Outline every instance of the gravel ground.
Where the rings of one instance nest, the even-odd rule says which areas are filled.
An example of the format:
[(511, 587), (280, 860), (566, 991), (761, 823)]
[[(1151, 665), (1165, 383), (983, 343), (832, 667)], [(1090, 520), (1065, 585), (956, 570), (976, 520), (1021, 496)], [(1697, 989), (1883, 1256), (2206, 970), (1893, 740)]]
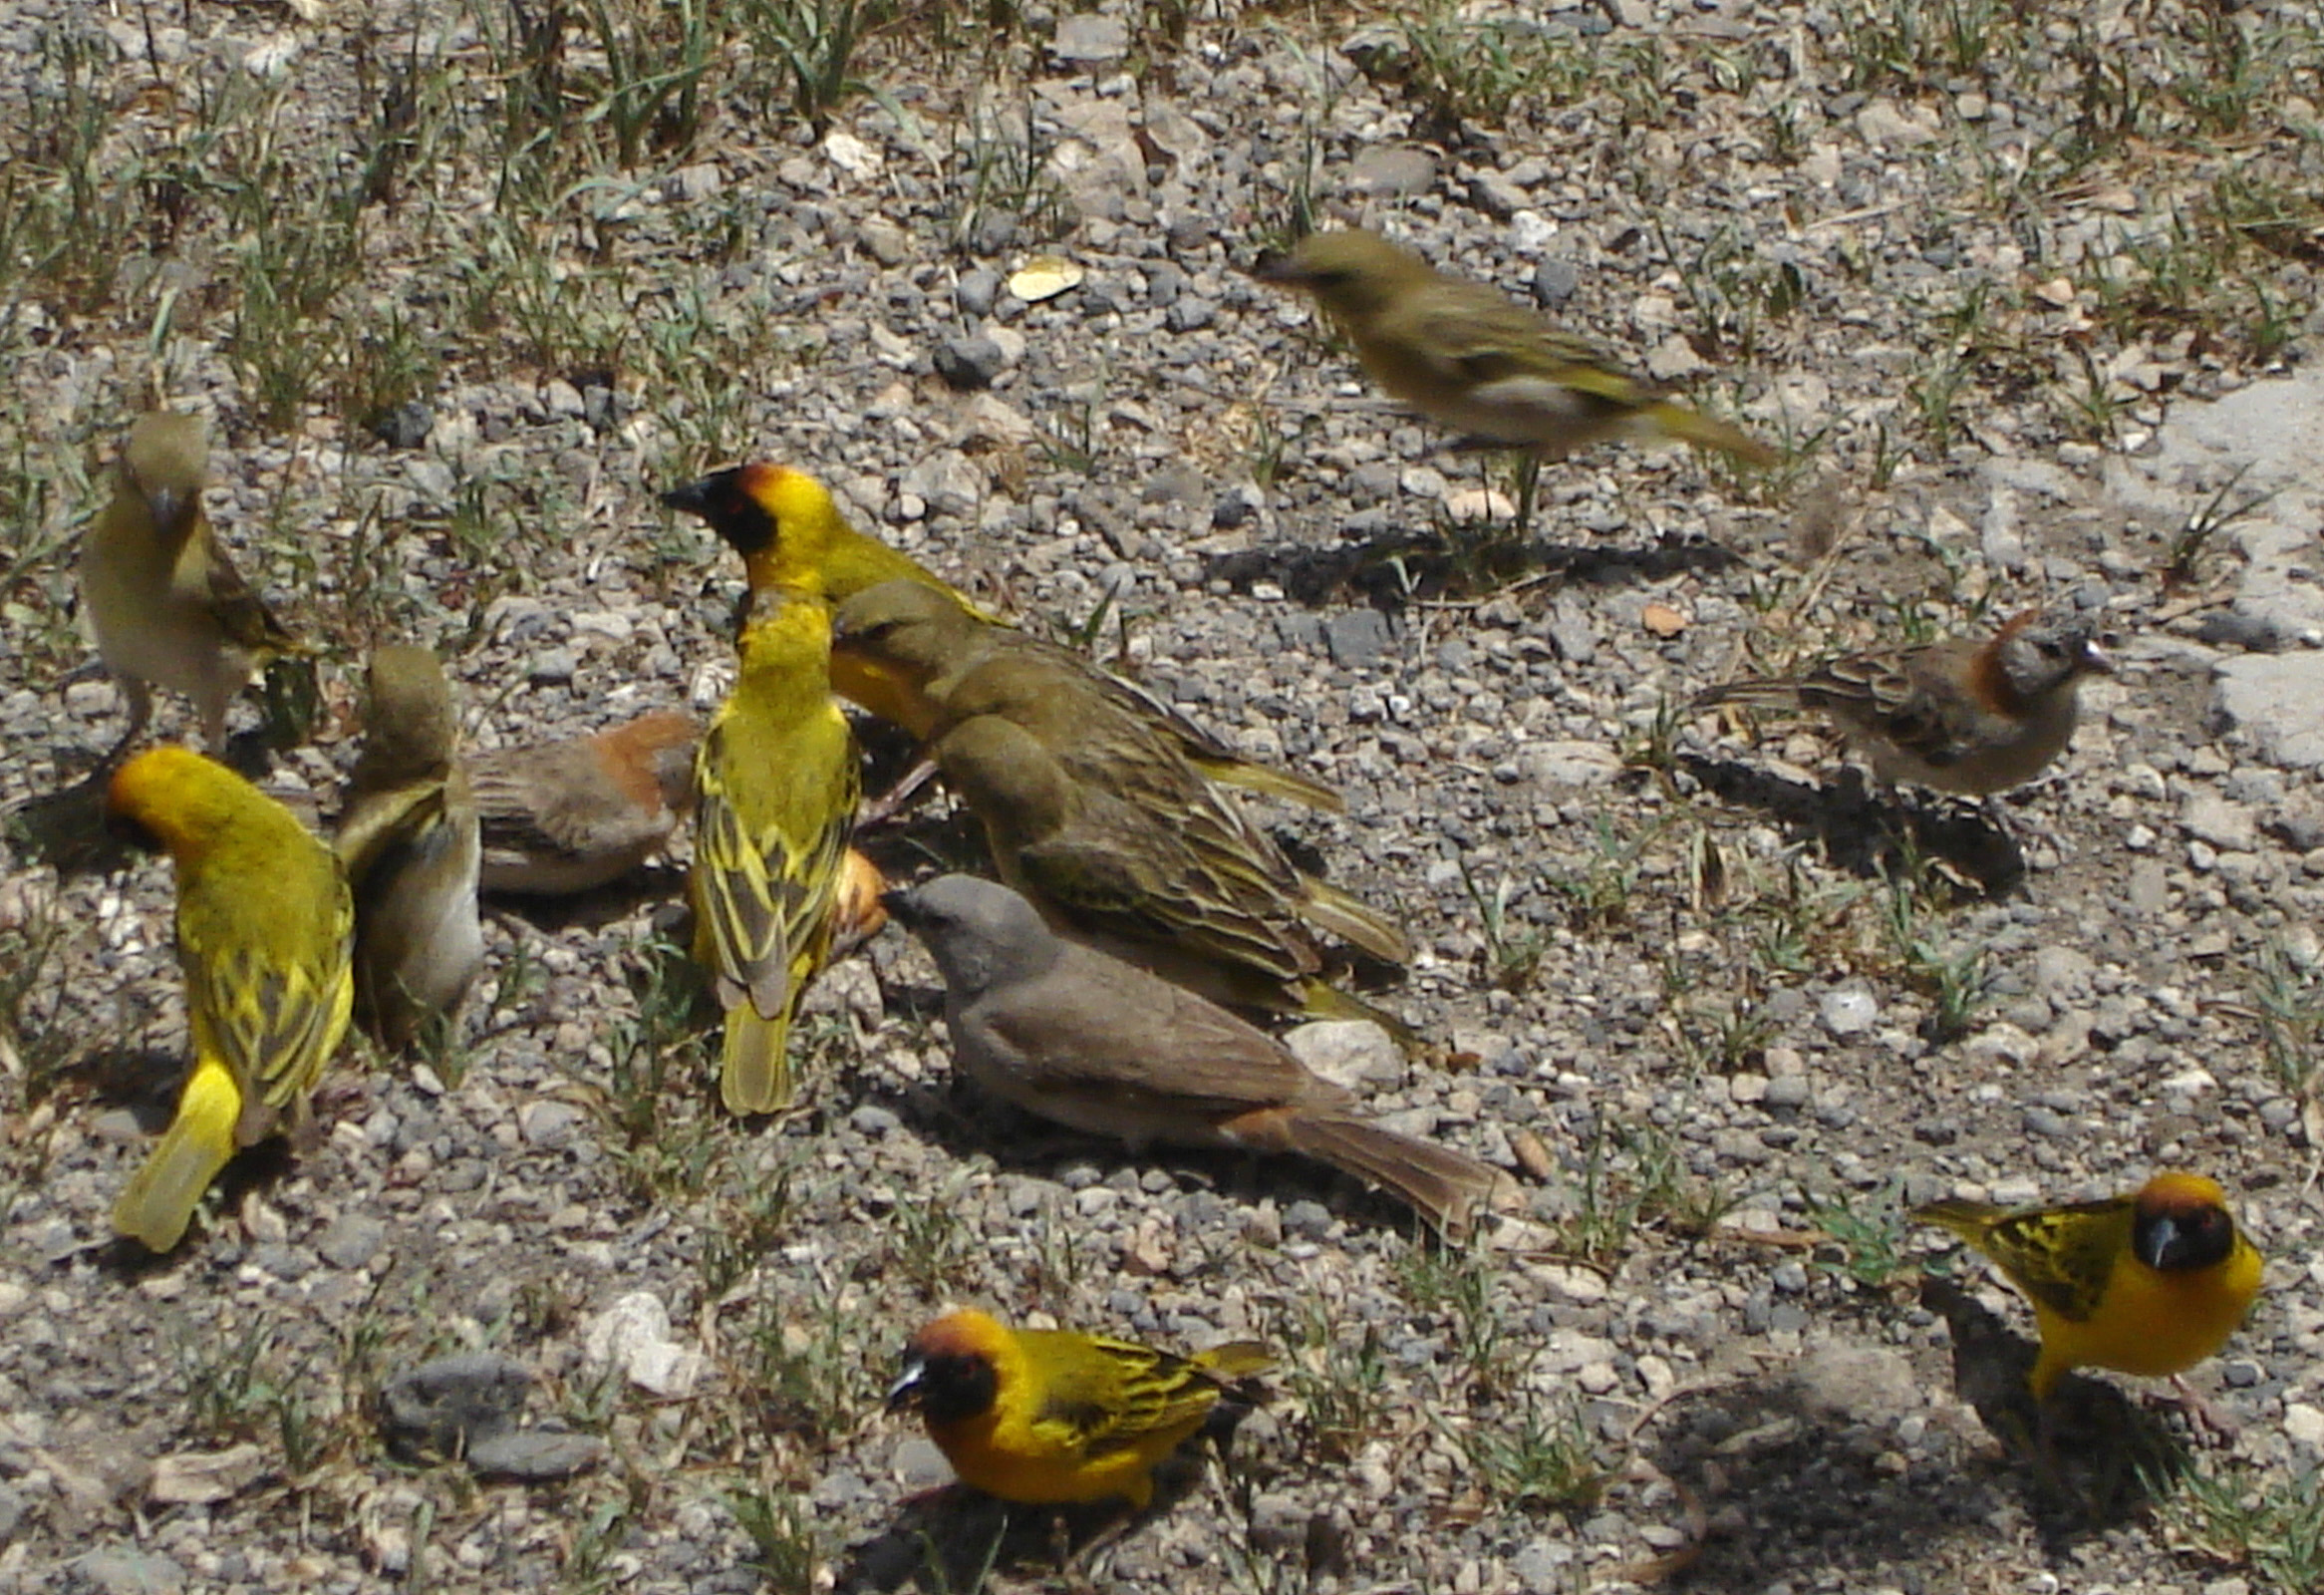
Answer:
[[(903, 17), (859, 52), (860, 93), (812, 129), (795, 116), (765, 17), (706, 4), (710, 64), (658, 106), (587, 16), (437, 5), (94, 8), (21, 0), (0, 18), (21, 185), (0, 184), (11, 386), (0, 555), (0, 794), (25, 816), (1, 857), (0, 1590), (1031, 1588), (1250, 1590), (2252, 1591), (2312, 1581), (2324, 1410), (2318, 906), (2324, 903), (2324, 602), (2316, 594), (2324, 392), (2299, 369), (2315, 323), (2317, 8), (2107, 7), (2024, 22), (1998, 8), (1661, 4), (1416, 21), (1246, 8)], [(164, 863), (61, 871), (28, 832), (117, 735), (119, 706), (74, 629), (71, 556), (126, 419), (155, 392), (217, 418), (213, 518), (321, 647), (322, 714), (268, 788), (329, 814), (364, 650), (394, 636), (443, 651), (481, 748), (719, 700), (737, 570), (653, 494), (723, 459), (771, 457), (820, 475), (863, 524), (1047, 631), (1098, 625), (1107, 656), (1246, 749), (1339, 786), (1347, 814), (1268, 813), (1329, 876), (1403, 916), (1420, 954), (1380, 1000), (1433, 1043), (1413, 1060), (1340, 1031), (1301, 1040), (1386, 1114), (1524, 1174), (1535, 1210), (1467, 1255), (1421, 1244), (1393, 1207), (1301, 1164), (1124, 1151), (1048, 1133), (954, 1085), (928, 960), (896, 932), (825, 976), (803, 1029), (805, 1109), (770, 1125), (726, 1121), (669, 945), (682, 855), (626, 891), (550, 913), (502, 907), (460, 1044), (423, 1067), (349, 1048), (322, 1096), (318, 1144), (242, 1157), (176, 1255), (145, 1261), (110, 1240), (109, 1203), (171, 1105), (184, 1042)], [(1769, 478), (1616, 446), (1550, 470), (1533, 539), (1489, 529), (1508, 472), (1374, 399), (1303, 307), (1240, 274), (1299, 209), (1375, 224), (1543, 306), (1796, 452)], [(907, 1332), (959, 1301), (1184, 1347), (1257, 1335), (1283, 1352), (1276, 1399), (1177, 1500), (1065, 1574), (1047, 1521), (1001, 1524), (877, 1399)], [(2240, 1430), (2203, 1449), (2125, 1382), (2069, 1387), (2060, 1478), (2005, 1447), (2023, 1307), (1973, 1270), (1928, 1288), (1900, 1206), (1945, 1193), (2065, 1200), (2126, 1188), (2163, 1165), (2213, 1172), (2273, 1261), (2252, 1322), (2193, 1382)], [(1675, 714), (1701, 685), (1874, 640), (1977, 629), (2034, 600), (2102, 610), (2125, 655), (2056, 775), (2010, 800), (2011, 824), (1868, 793), (1817, 729)], [(902, 876), (975, 855), (941, 799), (875, 845)], [(2157, 1506), (2117, 1460), (2131, 1440), (2195, 1480)], [(2309, 1557), (2268, 1551), (2264, 1509), (2306, 1506)]]

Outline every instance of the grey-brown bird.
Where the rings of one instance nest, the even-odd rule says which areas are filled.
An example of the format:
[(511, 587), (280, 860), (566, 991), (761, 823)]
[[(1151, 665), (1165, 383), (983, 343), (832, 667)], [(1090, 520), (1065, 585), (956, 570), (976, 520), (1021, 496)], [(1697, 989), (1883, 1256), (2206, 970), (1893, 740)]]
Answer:
[(1879, 780), (1984, 798), (2032, 781), (2067, 748), (2077, 724), (2079, 684), (2088, 674), (2111, 671), (2111, 661), (2097, 643), (2090, 617), (2035, 609), (2018, 614), (1987, 639), (1957, 638), (1909, 648), (1861, 653), (1831, 660), (1797, 677), (1746, 679), (1709, 689), (1692, 700), (1696, 710), (1725, 705), (1799, 707), (1825, 716), (1869, 759)]
[(695, 803), (694, 761), (703, 728), (687, 714), (654, 711), (589, 737), (478, 754), (470, 760), (472, 784), (481, 817), (483, 842), (481, 884), (484, 891), (529, 895), (573, 895), (595, 890), (638, 868), (666, 845), (681, 819), (692, 812)]
[(1511, 1182), (1488, 1164), (1442, 1145), (1388, 1129), (1362, 1115), (1351, 1094), (1311, 1073), (1282, 1044), (1217, 1006), (1152, 974), (1056, 935), (1024, 898), (1002, 884), (951, 874), (884, 898), (891, 915), (926, 942), (947, 984), (946, 1019), (958, 1065), (983, 1089), (1039, 1116), (1139, 1148), (1154, 1143), (1300, 1153), (1394, 1192), (1446, 1235), (1460, 1236)]
[(478, 906), (480, 847), (478, 817), (467, 775), (458, 754), (456, 716), (447, 679), (436, 655), (423, 648), (393, 644), (375, 651), (367, 677), (363, 749), (351, 777), (335, 844), (353, 891), (356, 915), (356, 1010), (359, 1021), (390, 1050), (403, 1050), (447, 1027), (481, 967), (484, 952)]
[(1208, 781), (1246, 788), (1325, 811), (1343, 811), (1344, 800), (1328, 788), (1289, 771), (1249, 760), (1140, 685), (1104, 669), (1082, 653), (983, 619), (942, 590), (914, 580), (889, 580), (839, 602), (833, 618), (833, 656), (849, 665), (851, 675), (880, 682), (878, 694), (858, 694), (858, 702), (927, 743), (947, 721), (963, 718), (938, 702), (968, 673), (997, 660), (1025, 695), (1039, 698), (1054, 724), (1071, 726), (1070, 749), (1089, 764), (1117, 767), (1166, 755), (1188, 762)]
[(236, 572), (205, 514), (201, 495), (207, 479), (207, 426), (196, 416), (158, 410), (138, 418), (115, 465), (115, 495), (84, 536), (79, 563), (80, 584), (96, 645), (127, 700), (128, 726), (109, 759), (117, 757), (143, 732), (150, 717), (153, 685), (188, 696), (202, 720), (206, 746), (214, 754), (223, 750), (228, 707), (265, 658), (302, 651), (300, 644)]

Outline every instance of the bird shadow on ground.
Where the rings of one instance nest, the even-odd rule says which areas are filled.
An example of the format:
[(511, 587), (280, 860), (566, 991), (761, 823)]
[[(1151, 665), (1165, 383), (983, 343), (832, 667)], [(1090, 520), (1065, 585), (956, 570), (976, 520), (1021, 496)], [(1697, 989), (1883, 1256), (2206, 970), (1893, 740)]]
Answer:
[(100, 765), (79, 779), (56, 791), (24, 799), (5, 813), (6, 837), (20, 848), (27, 862), (47, 862), (63, 880), (118, 871), (130, 865), (139, 852), (125, 832), (109, 822), (105, 807), (110, 767)]
[(2049, 1538), (2067, 1540), (2130, 1520), (2190, 1467), (2192, 1458), (2184, 1441), (2163, 1420), (2110, 1384), (2069, 1373), (2053, 1389), (2045, 1411), (2034, 1400), (2027, 1383), (2040, 1347), (2019, 1336), (1949, 1279), (1931, 1274), (1922, 1280), (1920, 1303), (1946, 1320), (1951, 1336), (1955, 1392), (2012, 1455), (2021, 1471), (2029, 1503)]
[[(2112, 1528), (2134, 1516), (2145, 1498), (2139, 1467), (2118, 1446), (2109, 1452), (2077, 1427), (2060, 1444), (2089, 1448), (2065, 1462), (2069, 1485), (2107, 1486), (2088, 1495), (2052, 1488), (2024, 1462), (1979, 1460), (1980, 1444), (1965, 1433), (1948, 1450), (1936, 1425), (1925, 1431), (1937, 1453), (1899, 1466), (1892, 1415), (1866, 1419), (1821, 1403), (1798, 1381), (1777, 1378), (1722, 1386), (1660, 1412), (1644, 1454), (1684, 1503), (1691, 1543), (1654, 1564), (1653, 1576), (1678, 1589), (1944, 1587), (1990, 1553), (1995, 1513), (2023, 1511), (2053, 1554)], [(1992, 1378), (1991, 1391), (2011, 1383), (2030, 1416), (2022, 1378), (2033, 1353)], [(1974, 1388), (1988, 1388), (1981, 1371)]]
[(1675, 765), (1711, 795), (1728, 803), (1765, 812), (1796, 835), (1815, 839), (1835, 866), (1861, 876), (1885, 878), (1911, 871), (1920, 862), (1935, 862), (1986, 896), (2002, 896), (2023, 880), (2027, 864), (2017, 840), (1975, 808), (1958, 804), (1936, 806), (1875, 798), (1861, 771), (1851, 765), (1838, 780), (1818, 787), (1795, 781), (1743, 762), (1680, 752)]
[(597, 930), (624, 920), (648, 904), (683, 902), (687, 879), (686, 870), (665, 862), (638, 867), (613, 881), (586, 892), (559, 895), (493, 892), (483, 894), (486, 907), (506, 920), (518, 921), (551, 935), (569, 929)]
[(1014, 1505), (960, 1483), (946, 1485), (908, 1497), (884, 1531), (851, 1547), (833, 1582), (835, 1595), (880, 1595), (911, 1586), (933, 1595), (973, 1595), (997, 1575), (1044, 1578), (1063, 1573), (1094, 1576), (1096, 1564), (1117, 1546), (1147, 1530), (1201, 1488), (1211, 1448), (1207, 1438), (1187, 1442), (1154, 1470), (1155, 1497), (1148, 1507), (1134, 1511), (1121, 1500), (1058, 1506)]
[(1701, 539), (1668, 533), (1646, 548), (1558, 543), (1483, 529), (1391, 534), (1333, 547), (1283, 544), (1216, 555), (1206, 559), (1205, 582), (1220, 581), (1245, 594), (1259, 581), (1273, 582), (1295, 601), (1312, 607), (1350, 596), (1392, 611), (1414, 598), (1453, 599), (1486, 596), (1526, 578), (1553, 576), (1598, 585), (1655, 580), (1686, 573), (1714, 574), (1742, 562), (1733, 551)]

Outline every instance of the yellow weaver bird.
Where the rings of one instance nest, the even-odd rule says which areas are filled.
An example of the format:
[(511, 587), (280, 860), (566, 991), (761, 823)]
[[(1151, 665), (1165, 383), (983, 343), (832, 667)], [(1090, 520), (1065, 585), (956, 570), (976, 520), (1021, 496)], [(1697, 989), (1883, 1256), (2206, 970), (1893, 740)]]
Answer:
[(2239, 1230), (2215, 1181), (2184, 1172), (2163, 1172), (2132, 1194), (2057, 1207), (2010, 1210), (1970, 1201), (1942, 1201), (1915, 1209), (1913, 1219), (1944, 1228), (1986, 1254), (2033, 1305), (2042, 1346), (2028, 1385), (2036, 1402), (2045, 1402), (2061, 1377), (2072, 1368), (2095, 1367), (2142, 1377), (2176, 1376), (2215, 1354), (2248, 1314), (2260, 1287), (2264, 1260)]
[[(664, 505), (697, 515), (742, 557), (752, 592), (778, 586), (804, 591), (835, 605), (881, 582), (900, 580), (918, 583), (981, 622), (990, 619), (964, 596), (916, 560), (852, 526), (840, 512), (827, 489), (811, 476), (788, 468), (760, 463), (726, 469), (663, 494)], [(882, 719), (908, 728), (911, 709), (899, 689), (859, 658), (834, 655), (829, 666), (832, 690)]]
[(202, 719), (206, 747), (222, 752), (229, 704), (268, 656), (303, 651), (300, 644), (237, 573), (203, 511), (202, 491), (207, 479), (207, 431), (199, 417), (162, 411), (143, 415), (133, 426), (115, 468), (115, 495), (84, 536), (79, 565), (80, 586), (97, 647), (127, 699), (129, 723), (111, 758), (135, 741), (151, 717), (150, 685), (189, 696)]
[(1257, 1343), (1232, 1343), (1184, 1358), (1120, 1340), (1061, 1330), (1014, 1330), (981, 1311), (961, 1309), (922, 1328), (906, 1347), (903, 1371), (888, 1393), (889, 1410), (915, 1409), (963, 1482), (1006, 1501), (1054, 1505), (1122, 1498), (1141, 1511), (1153, 1500), (1153, 1469), (1208, 1422), (1224, 1401), (1232, 1412), (1248, 1409), (1250, 1392), (1237, 1383), (1272, 1367), (1273, 1357)]
[(132, 758), (115, 773), (109, 789), (110, 810), (170, 852), (177, 877), (176, 945), (185, 987), (194, 1064), (171, 1124), (120, 1196), (113, 1213), (114, 1228), (158, 1253), (179, 1241), (201, 1194), (235, 1151), (273, 1132), (284, 1115), (303, 1124), (311, 1093), (345, 1033), (352, 1009), (354, 918), (351, 898), (338, 859), (286, 809), (226, 768), (181, 748), (164, 746)]
[(859, 757), (848, 722), (832, 696), (828, 673), (829, 619), (826, 604), (811, 594), (777, 587), (756, 589), (739, 641), (739, 674), (698, 751), (696, 838), (690, 885), (696, 916), (694, 957), (709, 974), (725, 1017), (721, 1073), (722, 1100), (731, 1113), (760, 1115), (789, 1106), (794, 1093), (786, 1055), (789, 1024), (804, 990), (826, 958), (861, 782)]

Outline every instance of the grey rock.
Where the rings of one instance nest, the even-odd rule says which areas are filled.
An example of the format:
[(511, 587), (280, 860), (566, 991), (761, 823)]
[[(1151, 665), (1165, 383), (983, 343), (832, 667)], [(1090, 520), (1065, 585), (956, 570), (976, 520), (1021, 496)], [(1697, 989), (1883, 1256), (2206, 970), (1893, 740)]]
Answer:
[(995, 339), (979, 335), (947, 339), (937, 347), (932, 358), (935, 371), (953, 390), (967, 392), (989, 388), (1007, 365), (1006, 353)]
[(1217, 529), (1233, 529), (1249, 523), (1265, 506), (1265, 492), (1254, 483), (1246, 482), (1233, 485), (1220, 494), (1213, 506), (1212, 523)]
[(1218, 305), (1210, 299), (1190, 294), (1176, 299), (1165, 313), (1166, 326), (1174, 333), (1185, 333), (1209, 327), (1216, 319)]
[(864, 220), (858, 231), (858, 239), (868, 253), (883, 266), (894, 267), (903, 264), (912, 254), (910, 235), (904, 229), (885, 219), (876, 217)]
[(175, 1595), (186, 1587), (186, 1575), (179, 1564), (167, 1556), (129, 1547), (106, 1547), (88, 1552), (72, 1564), (73, 1572), (104, 1595)]
[(1497, 220), (1506, 221), (1531, 203), (1531, 197), (1524, 188), (1499, 171), (1483, 172), (1471, 179), (1469, 186), (1469, 200), (1475, 208)]
[(597, 1464), (607, 1453), (607, 1444), (596, 1436), (545, 1427), (489, 1433), (469, 1439), (466, 1456), (470, 1469), (479, 1475), (539, 1481), (569, 1477)]
[(1349, 185), (1378, 197), (1407, 197), (1427, 191), (1436, 182), (1437, 161), (1425, 152), (1408, 146), (1370, 145), (1359, 151), (1349, 163)]
[(2205, 792), (2190, 797), (2181, 812), (2180, 823), (2188, 833), (2223, 850), (2249, 851), (2256, 846), (2258, 838), (2257, 820), (2248, 806)]
[(1299, 1026), (1282, 1037), (1287, 1047), (1310, 1070), (1327, 1080), (1361, 1094), (1368, 1087), (1391, 1085), (1403, 1079), (1403, 1059), (1393, 1039), (1379, 1025), (1367, 1020), (1315, 1021)]
[(539, 1147), (554, 1147), (567, 1144), (587, 1120), (583, 1111), (574, 1105), (556, 1101), (541, 1101), (527, 1104), (519, 1112), (519, 1127), (527, 1143)]
[(1834, 1035), (1845, 1037), (1861, 1035), (1870, 1031), (1878, 1021), (1880, 1009), (1877, 999), (1867, 987), (1852, 984), (1826, 993), (1820, 1001), (1820, 1013), (1825, 1025)]
[(382, 1389), (380, 1406), (383, 1435), (392, 1452), (407, 1461), (425, 1461), (459, 1453), (480, 1438), (514, 1429), (533, 1381), (531, 1370), (515, 1360), (478, 1352), (440, 1358), (393, 1376)]
[(980, 267), (970, 271), (962, 277), (955, 290), (956, 303), (965, 316), (980, 318), (991, 314), (1003, 288), (1003, 280), (999, 273), (989, 268)]
[(429, 405), (414, 399), (397, 406), (380, 416), (373, 424), (373, 432), (382, 442), (395, 449), (415, 449), (424, 445), (434, 430), (436, 416)]
[(1283, 1211), (1283, 1227), (1286, 1234), (1308, 1240), (1320, 1240), (1328, 1236), (1334, 1221), (1330, 1211), (1319, 1203), (1303, 1198), (1290, 1204)]
[(1208, 496), (1208, 484), (1201, 471), (1186, 461), (1174, 459), (1166, 463), (1147, 478), (1141, 489), (1140, 501), (1146, 503), (1189, 504)]
[(1793, 1369), (1792, 1381), (1803, 1408), (1815, 1416), (1847, 1423), (1884, 1426), (1921, 1408), (1921, 1400), (1910, 1362), (1900, 1354), (1881, 1348), (1830, 1345), (1808, 1352)]
[(1051, 44), (1051, 54), (1061, 63), (1079, 66), (1106, 64), (1122, 60), (1129, 51), (1129, 36), (1126, 21), (1116, 16), (1082, 13), (1060, 19)]
[(1339, 612), (1324, 621), (1324, 631), (1327, 648), (1334, 663), (1349, 669), (1367, 668), (1376, 664), (1388, 653), (1392, 642), (1392, 634), (1386, 617), (1376, 610), (1367, 607)]
[(1598, 645), (1598, 630), (1588, 606), (1576, 598), (1562, 595), (1552, 606), (1543, 627), (1544, 633), (1561, 660), (1575, 665), (1587, 665), (1594, 659)]
[(386, 1226), (381, 1220), (368, 1214), (348, 1212), (335, 1220), (317, 1243), (317, 1251), (334, 1267), (350, 1270), (364, 1267), (377, 1255), (385, 1244)]

